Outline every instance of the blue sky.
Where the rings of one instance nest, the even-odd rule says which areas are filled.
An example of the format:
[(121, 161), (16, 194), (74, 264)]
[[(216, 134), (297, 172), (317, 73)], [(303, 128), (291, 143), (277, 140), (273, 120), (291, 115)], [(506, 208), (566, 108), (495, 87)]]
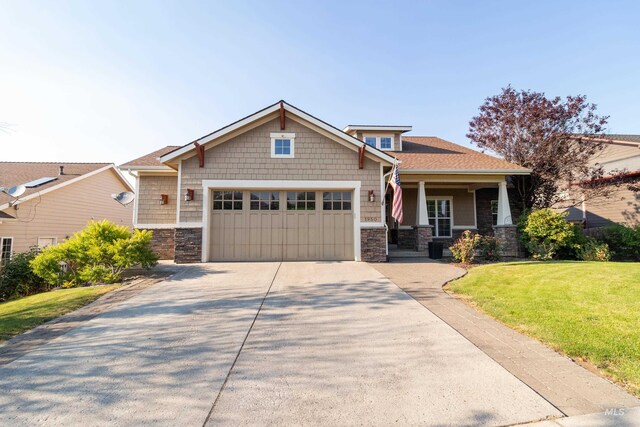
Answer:
[(551, 95), (586, 94), (602, 114), (610, 115), (610, 131), (617, 133), (640, 133), (640, 6), (640, 2), (606, 1), (447, 1), (397, 2), (297, 1), (187, 2), (145, 1), (0, 1), (0, 121), (11, 124), (10, 132), (0, 132), (0, 160), (27, 161), (105, 161), (121, 163), (166, 145), (182, 145), (282, 98), (310, 113), (341, 128), (348, 124), (390, 124), (413, 125), (415, 135), (436, 135), (465, 145), (468, 122), (484, 99), (509, 84), (517, 88), (539, 90)]

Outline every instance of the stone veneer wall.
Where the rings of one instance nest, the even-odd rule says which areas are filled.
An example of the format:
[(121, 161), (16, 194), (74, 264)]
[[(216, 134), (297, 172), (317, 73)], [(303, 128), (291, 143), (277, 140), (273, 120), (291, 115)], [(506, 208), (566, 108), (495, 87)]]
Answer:
[(433, 240), (432, 235), (433, 230), (433, 226), (414, 226), (413, 230), (414, 234), (414, 249), (417, 251), (426, 251), (428, 248), (428, 243)]
[(174, 259), (176, 263), (197, 263), (202, 261), (202, 228), (177, 228), (175, 231), (175, 248)]
[(494, 235), (496, 239), (500, 243), (502, 255), (508, 257), (519, 257), (523, 255), (521, 251), (518, 239), (517, 225), (507, 225), (503, 226), (494, 226)]
[(414, 249), (415, 245), (415, 233), (413, 229), (406, 229), (402, 228), (397, 230), (398, 234), (398, 248), (403, 249)]
[(171, 228), (166, 229), (152, 229), (153, 235), (151, 242), (151, 249), (157, 254), (161, 260), (174, 260), (174, 254), (175, 244), (174, 237), (175, 229)]
[(387, 262), (386, 249), (386, 233), (384, 228), (363, 228), (361, 231), (361, 259), (365, 262)]

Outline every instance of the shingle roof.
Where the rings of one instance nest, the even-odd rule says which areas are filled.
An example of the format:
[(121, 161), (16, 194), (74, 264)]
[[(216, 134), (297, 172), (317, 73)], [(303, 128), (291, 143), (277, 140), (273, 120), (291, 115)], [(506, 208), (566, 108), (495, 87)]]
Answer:
[(489, 170), (527, 171), (527, 169), (506, 161), (459, 145), (436, 137), (403, 136), (402, 151), (393, 153), (394, 156), (401, 160), (400, 169), (433, 170), (480, 170), (484, 171)]
[(163, 155), (175, 150), (181, 146), (167, 146), (160, 149), (135, 159), (118, 166), (123, 169), (130, 167), (147, 167), (151, 166), (166, 167), (163, 163), (160, 162), (159, 158)]
[[(9, 188), (17, 185), (24, 184), (37, 179), (47, 177), (55, 177), (56, 179), (40, 186), (32, 188), (28, 188), (22, 197), (29, 195), (60, 184), (99, 169), (110, 165), (110, 163), (76, 163), (54, 162), (0, 162), (0, 186)], [(3, 193), (0, 193), (0, 205), (13, 200), (13, 198)], [(64, 166), (64, 174), (59, 176), (59, 170), (60, 166)]]
[(0, 220), (7, 219), (14, 219), (16, 218), (12, 216), (3, 211), (0, 211)]
[(632, 142), (636, 143), (640, 143), (640, 135), (620, 134), (606, 134), (602, 137), (608, 139), (615, 141)]

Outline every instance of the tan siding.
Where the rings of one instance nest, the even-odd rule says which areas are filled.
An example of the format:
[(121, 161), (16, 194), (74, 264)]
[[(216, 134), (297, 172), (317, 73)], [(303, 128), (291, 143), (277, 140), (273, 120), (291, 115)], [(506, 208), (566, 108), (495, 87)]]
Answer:
[(624, 186), (618, 190), (609, 198), (605, 200), (591, 200), (586, 202), (587, 218), (587, 227), (597, 227), (605, 225), (610, 221), (629, 224), (634, 226), (640, 224), (640, 193), (634, 193)]
[(181, 195), (189, 188), (195, 190), (195, 199), (190, 202), (181, 202), (180, 222), (202, 222), (202, 193), (201, 180), (206, 179), (245, 180), (330, 180), (361, 181), (361, 220), (369, 222), (381, 221), (381, 210), (379, 202), (368, 202), (368, 190), (374, 190), (379, 200), (380, 186), (380, 170), (379, 163), (366, 158), (364, 170), (358, 169), (358, 153), (338, 143), (291, 119), (287, 120), (285, 133), (295, 133), (295, 159), (271, 158), (271, 132), (281, 132), (278, 118), (268, 122), (217, 146), (207, 149), (205, 153), (205, 167), (200, 169), (196, 155), (182, 162)]
[(14, 252), (21, 252), (36, 244), (38, 237), (53, 237), (57, 238), (58, 243), (80, 230), (92, 219), (97, 220), (108, 219), (118, 224), (132, 226), (133, 204), (124, 207), (112, 199), (111, 194), (129, 190), (117, 177), (111, 169), (100, 173), (46, 194), (18, 205), (17, 211), (12, 208), (5, 210), (11, 215), (16, 216), (21, 220), (16, 222), (3, 222), (0, 226), (0, 237), (14, 237)]
[[(403, 190), (403, 211), (404, 221), (403, 225), (416, 225), (417, 197), (417, 189), (413, 188), (407, 188)], [(394, 198), (390, 198), (390, 202), (392, 202)]]
[[(176, 222), (177, 199), (178, 195), (177, 190), (177, 175), (171, 176), (156, 176), (142, 175), (139, 178), (138, 222), (140, 224), (172, 224)], [(168, 194), (168, 204), (164, 205), (161, 204), (161, 194)]]
[(611, 144), (607, 144), (604, 150), (595, 157), (593, 158), (592, 163), (601, 163), (630, 157), (635, 156), (640, 156), (640, 148), (637, 146), (618, 144), (613, 143)]

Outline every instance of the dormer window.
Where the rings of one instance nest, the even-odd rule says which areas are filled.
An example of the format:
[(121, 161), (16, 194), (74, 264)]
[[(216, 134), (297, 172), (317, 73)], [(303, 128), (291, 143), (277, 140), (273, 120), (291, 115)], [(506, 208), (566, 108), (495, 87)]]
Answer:
[(394, 136), (368, 136), (364, 135), (364, 141), (366, 144), (381, 150), (386, 151), (393, 150)]

